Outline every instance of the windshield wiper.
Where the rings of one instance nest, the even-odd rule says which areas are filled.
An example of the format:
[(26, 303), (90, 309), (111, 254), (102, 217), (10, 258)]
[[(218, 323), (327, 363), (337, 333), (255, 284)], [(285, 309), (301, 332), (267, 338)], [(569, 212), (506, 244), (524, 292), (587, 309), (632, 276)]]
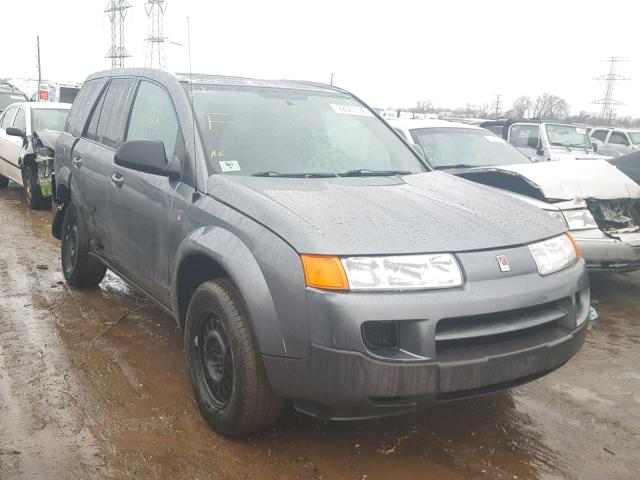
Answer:
[(339, 173), (335, 175), (342, 177), (370, 176), (387, 176), (404, 175), (408, 175), (413, 172), (406, 170), (382, 170), (360, 169), (354, 169)]
[(261, 172), (257, 172), (252, 174), (252, 176), (261, 177), (272, 177), (295, 178), (323, 178), (336, 177), (337, 174), (330, 172), (319, 172), (297, 173), (284, 173), (273, 171), (263, 171)]
[(445, 165), (433, 166), (434, 170), (454, 169), (471, 168), (482, 167), (489, 166), (487, 165), (482, 165), (460, 164), (453, 164), (451, 165)]

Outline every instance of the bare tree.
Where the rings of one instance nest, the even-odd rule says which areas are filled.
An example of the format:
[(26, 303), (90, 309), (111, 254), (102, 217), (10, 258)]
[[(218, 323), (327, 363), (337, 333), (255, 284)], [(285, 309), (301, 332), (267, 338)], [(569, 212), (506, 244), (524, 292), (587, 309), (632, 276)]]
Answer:
[(433, 103), (429, 100), (425, 101), (417, 101), (416, 104), (415, 111), (421, 113), (430, 113), (433, 109)]
[(538, 97), (532, 106), (532, 117), (547, 120), (556, 120), (568, 116), (569, 110), (568, 103), (559, 96), (547, 93), (545, 93)]
[(510, 117), (514, 119), (523, 119), (528, 118), (531, 111), (533, 102), (529, 96), (520, 96), (513, 102), (512, 109), (510, 112)]

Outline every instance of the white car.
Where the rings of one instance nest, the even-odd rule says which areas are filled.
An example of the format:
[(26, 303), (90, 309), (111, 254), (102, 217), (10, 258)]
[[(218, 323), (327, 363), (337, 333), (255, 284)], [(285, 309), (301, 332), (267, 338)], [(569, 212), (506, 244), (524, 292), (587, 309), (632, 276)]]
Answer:
[(535, 162), (501, 138), (482, 128), (459, 123), (429, 120), (397, 120), (389, 122), (403, 138), (424, 154), (432, 167), (473, 181), (497, 188), (543, 209), (567, 226), (576, 240), (590, 269), (628, 271), (640, 269), (640, 186), (606, 160), (581, 161), (577, 160), (562, 160), (550, 162)]
[(46, 208), (50, 205), (52, 191), (51, 175), (53, 172), (53, 162), (55, 143), (59, 132), (63, 131), (71, 105), (66, 103), (32, 102), (19, 102), (7, 106), (0, 116), (0, 188), (8, 187), (9, 179), (24, 187), (28, 206), (33, 209)]
[(613, 149), (619, 154), (626, 154), (640, 149), (640, 131), (606, 127), (598, 127), (591, 130), (590, 137), (606, 144)]

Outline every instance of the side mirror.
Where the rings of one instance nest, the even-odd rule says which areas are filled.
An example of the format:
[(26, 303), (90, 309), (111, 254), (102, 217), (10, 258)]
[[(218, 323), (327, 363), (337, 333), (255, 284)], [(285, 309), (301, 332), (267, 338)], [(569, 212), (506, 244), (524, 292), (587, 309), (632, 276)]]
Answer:
[(427, 157), (422, 147), (419, 145), (415, 143), (410, 143), (411, 148), (425, 161), (428, 161)]
[(114, 159), (115, 164), (121, 166), (146, 173), (173, 178), (179, 178), (181, 174), (181, 167), (180, 162), (177, 158), (170, 162), (167, 158), (163, 142), (156, 140), (132, 140), (122, 143), (116, 151)]
[(542, 146), (538, 146), (536, 150), (536, 154), (540, 156), (544, 156), (544, 150)]
[(18, 128), (14, 127), (8, 127), (6, 130), (6, 134), (9, 136), (13, 136), (22, 138), (25, 136), (25, 132), (22, 130)]
[(596, 152), (598, 151), (598, 145), (596, 143), (592, 143), (593, 151)]

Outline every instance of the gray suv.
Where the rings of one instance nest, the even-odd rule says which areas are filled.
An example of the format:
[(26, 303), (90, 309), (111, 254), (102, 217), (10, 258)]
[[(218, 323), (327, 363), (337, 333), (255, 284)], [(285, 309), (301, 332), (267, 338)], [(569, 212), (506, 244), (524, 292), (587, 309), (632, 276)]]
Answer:
[(274, 423), (286, 398), (301, 411), (321, 418), (350, 419), (392, 414), (439, 402), (492, 392), (535, 379), (562, 365), (582, 347), (590, 298), (585, 264), (565, 228), (540, 210), (488, 188), (430, 169), (420, 156), (366, 105), (344, 90), (315, 83), (208, 76), (186, 76), (145, 69), (122, 69), (90, 75), (72, 106), (66, 130), (56, 143), (54, 237), (61, 239), (62, 268), (67, 281), (78, 288), (98, 285), (107, 267), (144, 292), (173, 317), (184, 332), (190, 377), (199, 409), (216, 431), (233, 436), (243, 435)]

